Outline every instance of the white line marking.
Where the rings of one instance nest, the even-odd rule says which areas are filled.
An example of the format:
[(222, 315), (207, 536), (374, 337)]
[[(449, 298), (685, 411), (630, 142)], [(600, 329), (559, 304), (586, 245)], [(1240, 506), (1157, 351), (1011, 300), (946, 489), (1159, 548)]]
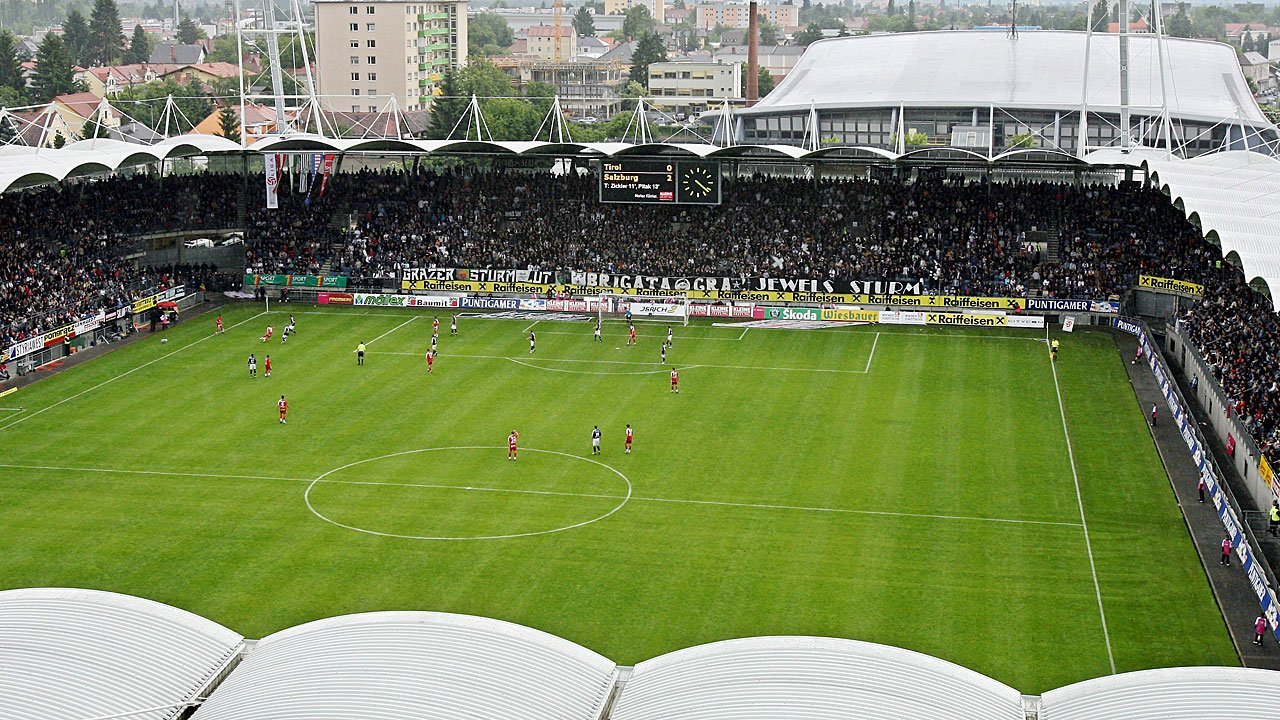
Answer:
[(22, 411), (26, 408), (20, 407), (0, 407), (0, 411), (11, 411), (15, 412)]
[(365, 345), (371, 344), (391, 334), (416, 320), (419, 316), (414, 316), (408, 320), (376, 337)]
[[(601, 494), (507, 488), (379, 481), (329, 480), (324, 478), (337, 470), (330, 471), (317, 479), (244, 475), (69, 467), (33, 465), (0, 464), (0, 468), (101, 473), (154, 475), (178, 477), (262, 480), (329, 484), (445, 489), (621, 500), (626, 496)], [(1072, 527), (1081, 527), (1080, 523), (1070, 522), (955, 515), (931, 514), (762, 503), (753, 503), (637, 496), (631, 495), (629, 500), (664, 503), (702, 505), (751, 509), (782, 510), (890, 517)], [(439, 449), (504, 449), (499, 446), (487, 447), (445, 448)], [(399, 453), (388, 457), (425, 451)], [(349, 467), (369, 461), (365, 460), (344, 467)], [(589, 460), (580, 456), (564, 454), (572, 457)], [(536, 452), (560, 454), (540, 450)]]
[(749, 331), (750, 327), (746, 327), (748, 328), (744, 328), (737, 340), (740, 341), (744, 338), (748, 331)]
[[(736, 342), (741, 338), (727, 337), (706, 337), (682, 334), (682, 341), (686, 340), (705, 341), (717, 341)], [(561, 335), (585, 337), (589, 334), (586, 332), (550, 331), (542, 331), (541, 335)], [(665, 340), (665, 334), (660, 332), (650, 336), (646, 333), (637, 332), (637, 339), (654, 339)], [(603, 337), (611, 337), (607, 332)]]
[(872, 347), (869, 354), (865, 368), (863, 372), (868, 374), (869, 372), (879, 338), (882, 333), (878, 332), (874, 335)]
[[(122, 378), (178, 353), (218, 336), (217, 334), (210, 334), (145, 363), (84, 390), (78, 392), (59, 401), (0, 426), (1, 431), (32, 418)], [(268, 313), (264, 311), (225, 328), (229, 330), (258, 318)]]
[[(1083, 533), (1103, 631), (1111, 673), (1116, 674), (1116, 668), (1099, 582), (1086, 519), (1078, 475), (1063, 402), (1055, 362), (1051, 359), (1050, 364), (1061, 417), (1063, 431), (1070, 463)], [(1049, 327), (1046, 323), (1045, 343), (1049, 343)]]
[[(448, 354), (452, 358), (502, 360), (506, 360), (522, 364), (528, 361), (593, 364), (634, 365), (649, 366), (660, 368), (678, 367), (682, 369), (689, 369), (694, 367), (720, 369), (807, 372), (845, 374), (866, 374), (865, 370), (755, 366), (708, 364), (683, 365), (674, 363), (666, 365), (655, 362), (572, 359), (519, 356), (514, 357), (504, 356), (457, 354)], [(370, 351), (369, 354), (386, 355), (418, 356), (418, 353), (391, 351)]]
[[(607, 372), (552, 368), (529, 363), (524, 360), (512, 357), (507, 359), (516, 364), (534, 369), (569, 374), (604, 375), (635, 375), (658, 374), (666, 373), (668, 368), (673, 366), (650, 363), (629, 363), (641, 365), (656, 365), (657, 369), (652, 370), (636, 371)], [(699, 365), (680, 366), (684, 371), (705, 366)], [(615, 362), (613, 361), (598, 361), (602, 362)]]
[(534, 321), (534, 322), (525, 328), (522, 332), (526, 333), (532, 331), (534, 327), (538, 324), (539, 321)]

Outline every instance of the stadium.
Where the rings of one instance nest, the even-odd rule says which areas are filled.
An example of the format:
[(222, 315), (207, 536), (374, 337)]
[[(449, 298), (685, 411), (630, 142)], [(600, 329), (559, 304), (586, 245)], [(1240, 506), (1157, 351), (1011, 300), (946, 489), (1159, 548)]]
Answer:
[[(482, 106), (472, 100), (474, 134), (429, 141), (394, 132), (333, 136), (303, 126), (244, 145), (213, 136), (175, 135), (147, 145), (96, 137), (53, 149), (12, 144), (0, 148), (0, 611), (0, 717), (30, 720), (376, 718), (580, 720), (898, 718), (1091, 720), (1280, 717), (1279, 507), (1270, 461), (1280, 449), (1280, 333), (1270, 292), (1279, 280), (1275, 138), (1226, 46), (1169, 39), (1165, 65), (1147, 40), (1135, 40), (1132, 108), (1111, 97), (1119, 67), (1100, 33), (1088, 73), (1054, 75), (1087, 47), (1082, 34), (941, 32), (820, 40), (774, 95), (724, 116), (708, 142), (659, 142), (647, 133), (601, 142), (486, 136)], [(916, 64), (849, 83), (839, 69), (935, 52), (963, 57), (950, 80)], [(1097, 146), (1068, 144), (1083, 94)], [(1177, 78), (1178, 102), (1165, 102), (1151, 74)], [(1136, 133), (1102, 132), (1133, 112)], [(908, 148), (906, 130), (927, 135), (927, 147)]]

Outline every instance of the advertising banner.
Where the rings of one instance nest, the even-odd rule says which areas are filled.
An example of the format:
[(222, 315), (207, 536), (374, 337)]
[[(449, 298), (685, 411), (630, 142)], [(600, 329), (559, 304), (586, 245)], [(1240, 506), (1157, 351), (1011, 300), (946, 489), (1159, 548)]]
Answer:
[(317, 293), (317, 303), (324, 305), (353, 305), (355, 296), (350, 293)]
[(405, 307), (459, 307), (458, 298), (443, 296), (423, 296), (356, 293), (351, 304), (358, 306)]
[(790, 307), (765, 307), (756, 309), (760, 311), (758, 319), (771, 320), (776, 319), (789, 320), (811, 320), (816, 321), (821, 319), (821, 310), (816, 308)]
[(556, 312), (598, 312), (603, 304), (605, 312), (611, 312), (610, 303), (597, 300), (546, 300), (546, 310)]
[(1204, 289), (1203, 285), (1175, 279), (1141, 275), (1138, 284), (1139, 288), (1181, 295), (1194, 298), (1204, 297)]
[(689, 305), (689, 314), (693, 317), (740, 318), (755, 318), (754, 306), (750, 304), (724, 305), (695, 304)]
[(821, 309), (819, 316), (821, 320), (830, 321), (864, 323), (879, 323), (879, 311), (871, 310), (864, 310), (853, 308), (836, 308), (834, 309)]
[(926, 325), (926, 313), (918, 311), (879, 311), (880, 324), (899, 325)]
[(514, 310), (520, 307), (520, 300), (516, 298), (485, 298), (463, 297), (459, 299), (459, 306), (465, 308)]
[(528, 299), (519, 301), (519, 309), (523, 311), (544, 311), (548, 310), (548, 301), (541, 299)]
[(1136, 336), (1143, 351), (1144, 361), (1151, 370), (1164, 396), (1172, 418), (1179, 430), (1205, 482), (1207, 493), (1232, 544), (1258, 600), (1262, 616), (1266, 618), (1273, 635), (1280, 639), (1280, 605), (1273, 590), (1268, 586), (1264, 571), (1254, 555), (1243, 529), (1243, 524), (1229, 501), (1221, 479), (1217, 475), (1208, 450), (1200, 444), (1194, 418), (1182, 408), (1177, 392), (1159, 359), (1149, 338), (1141, 326), (1132, 322), (1116, 318), (1112, 326)]
[(1042, 316), (1010, 315), (1006, 317), (1008, 326), (1016, 328), (1032, 328), (1041, 329), (1045, 327), (1045, 318)]
[(277, 165), (277, 155), (269, 153), (264, 155), (264, 170), (266, 201), (266, 209), (278, 209), (278, 186), (280, 178), (279, 169)]
[(1002, 315), (977, 315), (931, 312), (926, 314), (925, 324), (932, 325), (969, 327), (1009, 327), (1009, 317)]
[(1027, 309), (1032, 311), (1051, 312), (1070, 312), (1104, 314), (1119, 314), (1121, 304), (1117, 301), (1103, 301), (1076, 299), (1065, 299), (1032, 297), (1027, 299)]
[(683, 318), (685, 314), (685, 305), (674, 303), (627, 302), (622, 310), (629, 310), (632, 315), (644, 317), (666, 317)]
[(322, 276), (275, 274), (258, 274), (246, 273), (243, 281), (245, 285), (293, 286), (302, 287), (345, 288), (349, 279), (345, 276)]
[(1064, 332), (1071, 333), (1073, 332), (1075, 323), (1075, 318), (1072, 316), (1067, 316), (1063, 318), (1062, 325)]

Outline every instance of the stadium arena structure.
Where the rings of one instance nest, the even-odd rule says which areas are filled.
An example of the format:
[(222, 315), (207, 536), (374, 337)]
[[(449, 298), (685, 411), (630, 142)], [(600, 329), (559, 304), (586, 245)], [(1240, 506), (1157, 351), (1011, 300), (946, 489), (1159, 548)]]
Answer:
[[(498, 621), (433, 613), (378, 613), (321, 620), (253, 641), (192, 614), (137, 598), (83, 590), (34, 589), (0, 592), (0, 638), (21, 638), (20, 642), (0, 642), (0, 718), (284, 718), (305, 707), (331, 718), (401, 718), (426, 708), (441, 708), (438, 717), (478, 717), (636, 720), (695, 717), (773, 718), (1169, 718), (1266, 717), (1280, 702), (1280, 674), (1236, 668), (1180, 668), (1144, 671), (1090, 680), (1032, 697), (969, 670), (906, 650), (829, 638), (755, 637), (685, 649), (626, 668), (566, 640)], [(1280, 281), (1280, 257), (1272, 239), (1280, 235), (1280, 161), (1272, 157), (1277, 133), (1253, 103), (1230, 48), (1210, 43), (1168, 40), (1167, 88), (1180, 99), (1156, 110), (1160, 74), (1137, 72), (1137, 146), (1123, 148), (1113, 120), (1119, 111), (1105, 89), (1119, 71), (1105, 37), (1095, 40), (1087, 91), (1081, 73), (1074, 88), (1084, 101), (1071, 108), (1073, 48), (1084, 48), (1081, 34), (1027, 32), (1014, 39), (993, 34), (935, 33), (831, 40), (818, 43), (796, 73), (758, 107), (736, 113), (722, 143), (652, 143), (642, 129), (638, 142), (576, 143), (566, 134), (550, 140), (494, 138), (486, 133), (480, 105), (456, 140), (419, 140), (375, 131), (348, 138), (301, 131), (263, 137), (248, 148), (214, 136), (180, 135), (147, 146), (98, 138), (54, 150), (13, 144), (0, 149), (0, 192), (116, 172), (164, 169), (185, 158), (242, 157), (260, 170), (262, 155), (338, 152), (351, 157), (461, 157), (544, 166), (554, 159), (687, 158), (722, 160), (731, 172), (772, 167), (820, 174), (941, 173), (1116, 183), (1129, 178), (1153, 182), (1268, 296)], [(879, 63), (886, 71), (876, 82), (849, 82), (843, 71)], [(1081, 105), (1089, 115), (1086, 146), (1073, 145)], [(1157, 55), (1153, 42), (1135, 38), (1139, 58)], [(940, 57), (968, 70), (942, 76)], [(925, 135), (930, 145), (908, 147), (911, 130)], [(933, 72), (932, 90), (913, 84)], [(1061, 82), (1056, 88), (1030, 89), (1044, 82)], [(936, 59), (912, 67), (913, 56)]]
[(690, 720), (701, 717), (743, 720), (862, 720), (891, 717), (924, 720), (1097, 720), (1209, 720), (1275, 716), (1280, 690), (1274, 671), (1222, 667), (1154, 669), (1088, 680), (1032, 696), (966, 668), (908, 650), (847, 639), (783, 636), (734, 639), (678, 650), (626, 667), (563, 638), (508, 622), (465, 615), (429, 612), (372, 612), (317, 620), (253, 641), (198, 615), (137, 597), (92, 590), (41, 588), (0, 591), (0, 715), (9, 718), (252, 720), (311, 717), (333, 720), (400, 720), (411, 717), (528, 720)]

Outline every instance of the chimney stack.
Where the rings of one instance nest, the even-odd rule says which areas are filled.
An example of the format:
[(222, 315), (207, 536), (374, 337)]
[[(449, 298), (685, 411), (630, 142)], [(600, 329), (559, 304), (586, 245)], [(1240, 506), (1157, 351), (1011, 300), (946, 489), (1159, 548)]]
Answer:
[(746, 87), (746, 106), (751, 107), (758, 101), (758, 81), (759, 77), (758, 68), (758, 5), (756, 0), (751, 0), (749, 7), (748, 52)]

